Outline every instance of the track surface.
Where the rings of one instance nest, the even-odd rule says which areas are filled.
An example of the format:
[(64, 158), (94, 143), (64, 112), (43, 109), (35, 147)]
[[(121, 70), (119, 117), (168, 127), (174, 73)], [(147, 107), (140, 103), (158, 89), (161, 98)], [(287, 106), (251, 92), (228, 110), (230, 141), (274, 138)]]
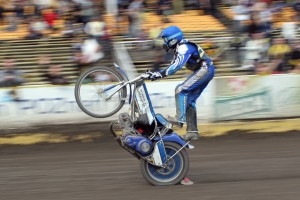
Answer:
[(0, 200), (42, 200), (46, 199), (53, 200), (75, 200), (152, 199), (175, 200), (179, 199), (192, 200), (273, 200), (300, 200), (300, 136), (299, 131), (279, 134), (238, 134), (202, 139), (193, 143), (196, 148), (189, 151), (190, 159), (190, 170), (188, 176), (196, 183), (191, 186), (180, 185), (160, 187), (149, 185), (142, 177), (139, 170), (138, 160), (121, 148), (117, 144), (111, 136), (104, 135), (91, 142), (78, 142), (39, 144), (23, 146), (7, 145), (0, 146)]

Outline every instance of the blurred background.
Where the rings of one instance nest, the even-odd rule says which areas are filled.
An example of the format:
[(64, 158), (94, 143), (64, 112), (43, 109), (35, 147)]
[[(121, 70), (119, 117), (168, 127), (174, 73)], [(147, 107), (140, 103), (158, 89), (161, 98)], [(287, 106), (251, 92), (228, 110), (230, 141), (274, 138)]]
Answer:
[[(138, 73), (150, 68), (156, 70), (167, 65), (172, 58), (170, 53), (166, 54), (162, 49), (160, 41), (156, 39), (162, 28), (171, 25), (178, 25), (185, 33), (185, 37), (200, 44), (215, 61), (217, 76), (258, 74), (299, 73), (300, 46), (299, 37), (300, 0), (283, 1), (273, 0), (242, 0), (236, 1), (222, 0), (99, 0), (0, 0), (0, 81), (1, 87), (25, 85), (66, 84), (74, 83), (81, 72), (88, 67), (97, 64), (109, 65), (113, 62), (133, 66)], [(187, 74), (184, 69), (168, 79), (182, 78)], [(121, 54), (121, 58), (116, 54)]]
[[(300, 12), (300, 0), (83, 0), (0, 0), (0, 189), (1, 199), (30, 199), (70, 199), (74, 200), (117, 199), (132, 199), (136, 197), (146, 199), (200, 199), (233, 200), (267, 200), (299, 200), (300, 174), (299, 138), (300, 94), (300, 30), (299, 26)], [(173, 56), (172, 52), (166, 53), (157, 37), (162, 29), (170, 25), (179, 26), (184, 32), (186, 38), (199, 44), (213, 60), (216, 67), (216, 77), (205, 91), (199, 101), (198, 119), (201, 124), (200, 136), (210, 136), (195, 142), (196, 149), (190, 152), (191, 168), (189, 175), (196, 184), (188, 188), (158, 187), (149, 187), (140, 176), (136, 160), (119, 147), (117, 143), (109, 136), (108, 123), (98, 123), (102, 121), (88, 116), (79, 109), (74, 98), (74, 84), (83, 71), (95, 65), (112, 66), (113, 61), (118, 63), (132, 76), (150, 69), (154, 71), (167, 66)], [(154, 106), (157, 110), (166, 108), (165, 115), (175, 111), (174, 87), (190, 73), (184, 68), (160, 82), (149, 82), (148, 86)], [(272, 120), (267, 123), (254, 121), (261, 118), (297, 118), (291, 121), (281, 122)], [(37, 144), (36, 146), (16, 146), (10, 147), (6, 144)], [(228, 136), (219, 139), (211, 137), (224, 134)], [(67, 146), (56, 144), (70, 142)], [(203, 125), (206, 120), (214, 123)], [(280, 133), (289, 133), (282, 137)], [(269, 133), (276, 133), (272, 138)]]

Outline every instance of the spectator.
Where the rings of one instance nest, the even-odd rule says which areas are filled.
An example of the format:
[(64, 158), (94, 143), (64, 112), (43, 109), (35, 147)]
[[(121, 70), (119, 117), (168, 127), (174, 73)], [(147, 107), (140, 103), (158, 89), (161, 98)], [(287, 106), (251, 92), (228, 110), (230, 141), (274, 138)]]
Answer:
[(105, 21), (104, 23), (101, 17), (93, 17), (92, 20), (85, 25), (84, 30), (88, 37), (96, 39), (96, 40), (99, 44), (100, 45), (105, 56), (104, 58), (107, 59), (108, 62), (111, 62), (112, 56), (110, 55), (114, 54), (110, 51), (112, 51), (112, 44), (111, 39), (109, 33), (109, 31), (106, 26)]
[(84, 28), (85, 33), (89, 36), (91, 36), (95, 38), (100, 40), (102, 36), (106, 35), (105, 34), (105, 22), (102, 21), (101, 18), (97, 17), (93, 17), (90, 22), (87, 23)]
[(19, 70), (15, 68), (15, 64), (13, 59), (5, 58), (3, 62), (3, 68), (0, 72), (0, 86), (3, 87), (11, 87), (18, 86), (22, 85), (25, 81), (23, 77), (23, 73)]
[(83, 71), (85, 67), (89, 67), (92, 64), (98, 61), (104, 57), (104, 53), (103, 52), (102, 47), (95, 38), (90, 38), (83, 40), (80, 38), (75, 38), (73, 45), (74, 56), (73, 57), (74, 61), (77, 63), (79, 71)]
[(41, 20), (36, 17), (32, 17), (34, 18), (31, 18), (29, 23), (28, 26), (28, 30), (29, 34), (24, 38), (27, 39), (37, 39), (42, 38), (43, 34), (43, 33), (47, 28), (47, 26), (45, 22)]
[(247, 20), (248, 21), (250, 18), (250, 10), (248, 6), (246, 1), (244, 0), (240, 0), (242, 1), (238, 1), (238, 4), (233, 6), (232, 5), (233, 15), (233, 28), (235, 32), (236, 30), (237, 35), (245, 31), (246, 25), (245, 25)]
[[(78, 4), (77, 6), (74, 2), (70, 1), (66, 2), (61, 2), (60, 0), (59, 4), (58, 15), (59, 16), (64, 20), (65, 25), (62, 32), (65, 35), (69, 36), (74, 36), (74, 34), (76, 34), (80, 32), (78, 28), (77, 27), (81, 22), (79, 18), (79, 13), (78, 15), (80, 8)], [(79, 28), (82, 30), (82, 27)]]
[(17, 29), (17, 22), (18, 22), (15, 12), (15, 6), (12, 2), (8, 1), (9, 2), (4, 2), (4, 5), (3, 5), (5, 13), (5, 20), (7, 23), (8, 24), (6, 28), (7, 31), (16, 31)]
[(82, 20), (81, 11), (82, 9), (80, 4), (78, 3), (73, 2), (75, 3), (71, 5), (70, 14), (70, 15), (73, 19), (76, 22), (74, 23), (83, 24), (84, 22), (83, 18)]
[(48, 29), (53, 30), (55, 30), (55, 22), (58, 18), (58, 16), (55, 12), (53, 8), (47, 8), (49, 9), (45, 9), (43, 12), (43, 18), (46, 23), (47, 23)]
[(296, 15), (293, 16), (292, 15), (288, 21), (282, 23), (282, 28), (281, 33), (284, 38), (289, 41), (292, 41), (296, 39), (297, 31), (298, 27)]
[(127, 15), (127, 10), (130, 3), (130, 1), (128, 0), (118, 0), (118, 13), (116, 17), (117, 19), (116, 18), (117, 24), (117, 29), (119, 34), (122, 35), (124, 34), (124, 30), (126, 29), (126, 24), (123, 22), (126, 22), (129, 17)]
[(159, 14), (163, 16), (163, 22), (166, 23), (170, 23), (170, 20), (168, 16), (172, 14), (173, 11), (172, 6), (172, 1), (170, 0), (159, 0), (158, 3), (158, 8)]
[(272, 74), (273, 69), (271, 68), (273, 67), (271, 67), (273, 63), (269, 63), (265, 61), (260, 61), (256, 63), (255, 72), (255, 74), (260, 75), (268, 75)]
[(292, 50), (290, 46), (286, 41), (284, 38), (280, 37), (278, 38), (274, 38), (273, 42), (268, 50), (268, 55), (270, 59), (274, 59), (285, 58), (291, 51)]
[(93, 2), (92, 2), (89, 0), (83, 0), (85, 1), (81, 1), (80, 6), (80, 17), (83, 24), (85, 24), (89, 22), (94, 13), (93, 8)]
[(86, 63), (92, 63), (97, 61), (104, 57), (104, 53), (102, 52), (102, 48), (100, 45), (97, 41), (96, 39), (92, 38), (88, 38), (83, 41), (83, 45), (81, 47), (81, 51), (83, 56)]
[(66, 16), (70, 13), (71, 9), (71, 3), (70, 1), (62, 0), (57, 0), (55, 4), (57, 5), (54, 5), (56, 14), (59, 16), (61, 16), (65, 19)]
[(46, 74), (44, 75), (45, 81), (47, 81), (54, 85), (62, 85), (69, 84), (69, 82), (61, 73), (61, 66), (59, 65), (51, 65), (48, 70)]
[(255, 14), (251, 16), (250, 23), (248, 27), (248, 33), (249, 37), (252, 37), (252, 34), (263, 33), (265, 34), (266, 32), (266, 30), (264, 26), (261, 22), (261, 19), (257, 16)]
[(21, 0), (17, 0), (19, 1), (15, 1), (15, 6), (14, 10), (15, 8), (16, 17), (21, 20), (24, 18), (24, 2)]
[(244, 62), (242, 68), (255, 68), (258, 61), (265, 56), (262, 55), (266, 54), (266, 52), (268, 49), (268, 40), (264, 37), (264, 33), (253, 33), (251, 36), (250, 40), (247, 41), (245, 45), (245, 57)]
[(257, 3), (253, 6), (254, 10), (253, 10), (255, 15), (259, 16), (260, 26), (262, 26), (263, 31), (265, 32), (267, 37), (269, 37), (271, 36), (272, 28), (272, 10), (266, 2), (259, 2), (261, 3)]
[(109, 14), (115, 16), (118, 14), (118, 0), (105, 0), (105, 3), (104, 3), (106, 7), (106, 11), (108, 15)]
[(38, 14), (40, 14), (40, 12), (41, 10), (49, 8), (52, 4), (53, 6), (53, 1), (55, 0), (32, 0), (33, 4), (36, 6)]
[(129, 28), (129, 36), (132, 37), (137, 37), (137, 35), (141, 28), (141, 22), (142, 20), (141, 15), (143, 8), (143, 0), (133, 0), (130, 4), (128, 8), (128, 12)]

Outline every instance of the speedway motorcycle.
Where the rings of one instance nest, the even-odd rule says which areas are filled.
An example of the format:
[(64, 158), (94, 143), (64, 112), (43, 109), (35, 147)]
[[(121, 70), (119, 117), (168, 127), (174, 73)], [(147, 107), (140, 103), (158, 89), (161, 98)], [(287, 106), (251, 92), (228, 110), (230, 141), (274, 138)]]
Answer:
[(172, 126), (161, 114), (155, 112), (150, 99), (146, 84), (151, 75), (151, 72), (145, 72), (130, 80), (124, 71), (116, 63), (113, 67), (96, 66), (89, 69), (80, 75), (75, 86), (75, 98), (78, 105), (82, 111), (91, 116), (97, 118), (106, 118), (114, 115), (124, 106), (125, 102), (129, 103), (129, 111), (118, 113), (118, 119), (110, 124), (110, 130), (113, 135), (121, 146), (132, 155), (139, 159), (141, 175), (152, 185), (172, 185), (177, 184), (187, 175), (189, 168), (189, 157), (186, 149), (195, 148), (189, 142), (182, 139), (177, 133), (173, 131)]

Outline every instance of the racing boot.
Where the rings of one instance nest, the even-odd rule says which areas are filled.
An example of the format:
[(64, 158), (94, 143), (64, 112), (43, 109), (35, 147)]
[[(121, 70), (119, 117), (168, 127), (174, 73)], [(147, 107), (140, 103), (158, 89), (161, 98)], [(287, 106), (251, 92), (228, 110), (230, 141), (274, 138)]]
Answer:
[(179, 128), (182, 128), (183, 127), (183, 123), (178, 121), (175, 117), (168, 116), (167, 120), (173, 125)]
[(187, 129), (187, 133), (181, 137), (185, 140), (195, 140), (199, 139), (199, 135), (197, 125), (197, 115), (196, 108), (191, 105), (188, 105), (187, 108), (186, 115)]
[(187, 141), (192, 140), (198, 140), (199, 138), (199, 136), (198, 131), (187, 131), (187, 133), (181, 137), (183, 138), (183, 139)]

